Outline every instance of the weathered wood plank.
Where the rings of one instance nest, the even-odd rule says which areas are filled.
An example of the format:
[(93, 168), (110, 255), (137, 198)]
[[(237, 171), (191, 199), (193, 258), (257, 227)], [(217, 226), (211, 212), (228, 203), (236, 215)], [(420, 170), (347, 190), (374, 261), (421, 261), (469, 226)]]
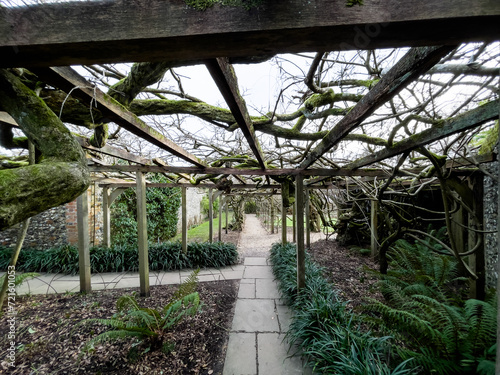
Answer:
[(139, 263), (140, 296), (147, 297), (150, 295), (149, 274), (148, 246), (147, 225), (146, 193), (145, 181), (145, 177), (143, 173), (139, 171), (136, 178), (137, 186), (136, 190), (137, 202), (137, 220)]
[(183, 253), (187, 254), (187, 238), (188, 240), (187, 231), (188, 231), (187, 224), (187, 188), (182, 186), (181, 190), (182, 196), (181, 195), (182, 213), (181, 223), (182, 229), (182, 233), (181, 237), (182, 249)]
[[(481, 106), (450, 119), (444, 121), (439, 126), (435, 126), (396, 143), (391, 148), (387, 148), (371, 154), (346, 165), (345, 168), (354, 169), (362, 167), (402, 153), (466, 130), (472, 128), (499, 117), (500, 101), (496, 100)], [(449, 162), (451, 166), (462, 163), (458, 160)]]
[(80, 288), (80, 292), (86, 293), (91, 291), (91, 274), (90, 253), (89, 230), (89, 222), (88, 218), (89, 210), (89, 205), (87, 191), (86, 191), (77, 198), (77, 217), (78, 239), (79, 266)]
[(500, 3), (496, 0), (407, 0), (403, 3), (399, 0), (366, 0), (364, 6), (347, 8), (344, 0), (310, 0), (266, 1), (263, 6), (249, 11), (239, 8), (215, 6), (202, 12), (187, 7), (182, 0), (108, 0), (104, 1), (86, 1), (0, 9), (0, 65), (4, 67), (25, 66), (46, 66), (116, 62), (207, 59), (223, 56), (248, 56), (289, 52), (367, 49), (391, 47), (433, 45), (458, 43), (464, 41), (492, 40), (497, 38), (500, 21)]
[(305, 255), (304, 232), (304, 193), (303, 176), (298, 175), (296, 178), (296, 184), (295, 207), (294, 205), (296, 215), (294, 215), (295, 220), (296, 224), (296, 237), (297, 259), (297, 287), (299, 291), (305, 287)]
[(261, 168), (266, 169), (263, 153), (257, 138), (256, 139), (254, 128), (246, 104), (239, 91), (236, 75), (233, 68), (229, 63), (228, 58), (211, 59), (206, 61), (206, 65), (210, 73), (231, 111), (236, 121), (244, 135)]
[(102, 148), (98, 148), (93, 146), (89, 143), (88, 139), (79, 137), (75, 137), (80, 144), (84, 149), (96, 152), (102, 153), (102, 154), (114, 157), (144, 165), (148, 165), (151, 164), (151, 161), (147, 159), (137, 155), (131, 153), (113, 146), (106, 145)]
[(400, 59), (362, 99), (356, 104), (354, 108), (335, 125), (322, 140), (307, 156), (300, 165), (302, 169), (310, 167), (311, 165), (334, 146), (351, 131), (358, 126), (378, 108), (393, 97), (405, 87), (434, 65), (454, 48), (453, 46), (439, 46), (437, 47), (425, 47), (413, 48)]
[(112, 121), (134, 134), (182, 159), (200, 167), (205, 166), (198, 158), (185, 150), (139, 119), (136, 115), (129, 111), (123, 106), (89, 82), (70, 67), (55, 67), (47, 69), (39, 69), (35, 70), (36, 74), (42, 79), (66, 92), (71, 92), (72, 96), (79, 98), (87, 102), (96, 101), (99, 105), (99, 109), (108, 121)]

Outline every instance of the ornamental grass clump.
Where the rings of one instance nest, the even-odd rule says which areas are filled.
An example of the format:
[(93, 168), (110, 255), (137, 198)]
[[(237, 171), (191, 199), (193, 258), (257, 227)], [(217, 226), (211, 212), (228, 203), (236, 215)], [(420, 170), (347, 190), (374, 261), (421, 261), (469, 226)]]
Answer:
[(392, 338), (388, 336), (382, 337), (376, 337), (362, 329), (357, 316), (347, 308), (347, 303), (341, 300), (331, 284), (323, 276), (323, 270), (313, 262), (307, 254), (305, 259), (306, 271), (306, 286), (299, 293), (297, 289), (296, 272), (296, 252), (295, 245), (288, 243), (283, 245), (274, 243), (271, 250), (271, 261), (273, 268), (273, 272), (278, 281), (279, 289), (283, 299), (291, 306), (293, 313), (291, 325), (286, 337), (291, 347), (297, 347), (308, 360), (308, 364), (318, 373), (351, 375), (358, 374), (383, 374), (392, 375), (413, 374), (414, 369), (409, 366), (413, 360), (409, 359), (398, 364), (393, 357)]

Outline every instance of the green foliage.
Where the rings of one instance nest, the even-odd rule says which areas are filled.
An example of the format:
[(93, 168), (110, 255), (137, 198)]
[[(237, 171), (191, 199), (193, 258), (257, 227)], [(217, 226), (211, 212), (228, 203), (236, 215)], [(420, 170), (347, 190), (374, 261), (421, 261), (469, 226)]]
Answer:
[(496, 301), (482, 301), (470, 299), (463, 302), (456, 291), (457, 273), (457, 263), (454, 258), (433, 253), (428, 247), (435, 247), (439, 244), (434, 241), (427, 242), (429, 246), (425, 246), (420, 243), (411, 244), (403, 239), (395, 243), (391, 257), (390, 269), (387, 275), (380, 275), (380, 287), (386, 298), (386, 303), (374, 300), (363, 309), (370, 314), (365, 320), (383, 334), (389, 334), (405, 344), (405, 348), (398, 348), (402, 358), (415, 358), (415, 364), (421, 366), (425, 373), (448, 374), (474, 374), (478, 371), (485, 371), (494, 355), (488, 352), (496, 340)]
[[(150, 270), (168, 270), (201, 267), (222, 267), (236, 263), (238, 259), (238, 254), (235, 244), (219, 242), (211, 243), (189, 243), (187, 253), (182, 252), (181, 242), (167, 242), (149, 246), (149, 262)], [(54, 273), (77, 274), (79, 270), (77, 248), (72, 246), (65, 246), (46, 250), (25, 249), (21, 252), (15, 269), (21, 272), (43, 272)], [(115, 246), (110, 248), (94, 247), (90, 249), (91, 272), (95, 273), (110, 272), (138, 271), (138, 251), (136, 246)], [(0, 252), (0, 270), (6, 270), (9, 263), (12, 250), (4, 247)]]
[(200, 309), (200, 301), (198, 293), (196, 291), (198, 270), (192, 271), (192, 273), (174, 294), (169, 302), (161, 311), (151, 308), (141, 307), (135, 298), (135, 294), (122, 296), (117, 301), (117, 313), (113, 315), (110, 319), (89, 319), (84, 321), (85, 324), (92, 323), (98, 323), (112, 328), (113, 330), (104, 332), (87, 342), (83, 349), (85, 352), (92, 348), (97, 343), (112, 340), (134, 338), (138, 339), (140, 344), (146, 343), (146, 348), (143, 353), (150, 350), (157, 350), (166, 346), (166, 335), (172, 327), (178, 324), (187, 316), (194, 316)]
[[(202, 212), (204, 215), (208, 217), (209, 213), (209, 200), (208, 195), (204, 195), (202, 198), (201, 202), (201, 206)], [(219, 199), (216, 199), (212, 201), (212, 206), (213, 218), (216, 218), (217, 216), (218, 211), (219, 207)]]
[(374, 337), (368, 332), (364, 332), (359, 325), (355, 324), (357, 317), (346, 308), (346, 303), (340, 300), (332, 285), (328, 283), (322, 274), (323, 270), (319, 267), (306, 254), (306, 287), (298, 293), (296, 283), (296, 254), (295, 245), (288, 243), (284, 245), (274, 244), (271, 250), (271, 262), (273, 266), (273, 272), (279, 282), (279, 289), (282, 296), (293, 309), (293, 317), (287, 337), (291, 346), (296, 345), (308, 359), (309, 363), (317, 373), (340, 374), (408, 374), (413, 373), (414, 369), (410, 368), (411, 358), (403, 362), (393, 369), (389, 365), (391, 357), (391, 345), (389, 337)]
[[(40, 275), (39, 274), (34, 272), (20, 273), (16, 272), (14, 280), (14, 283), (16, 287), (20, 285), (25, 281), (36, 277)], [(3, 274), (5, 275), (0, 276), (0, 286), (4, 284), (5, 278), (8, 274)]]
[(249, 200), (244, 202), (244, 210), (245, 214), (255, 214), (257, 211), (257, 206), (255, 200)]
[[(165, 241), (175, 236), (177, 230), (178, 212), (181, 202), (180, 189), (175, 187), (168, 187), (164, 188), (148, 188), (146, 192), (146, 202), (148, 233), (148, 239), (150, 243)], [(114, 245), (120, 245), (135, 244), (137, 240), (137, 203), (135, 189), (130, 188), (121, 194), (115, 201), (112, 206), (111, 227), (112, 241)], [(168, 182), (166, 178), (159, 174), (152, 174), (147, 176), (148, 181), (159, 183), (164, 183)]]

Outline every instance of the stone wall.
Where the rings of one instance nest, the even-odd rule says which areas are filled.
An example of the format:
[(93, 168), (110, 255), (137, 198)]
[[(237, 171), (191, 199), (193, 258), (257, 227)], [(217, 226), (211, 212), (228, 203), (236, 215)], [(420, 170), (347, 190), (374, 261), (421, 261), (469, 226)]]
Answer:
[(486, 232), (496, 232), (485, 234), (486, 282), (486, 288), (492, 288), (496, 287), (498, 276), (498, 271), (497, 267), (499, 251), (499, 246), (497, 233), (498, 227), (497, 223), (498, 217), (498, 202), (499, 204), (498, 190), (499, 162), (495, 162), (488, 164), (486, 168), (495, 179), (485, 174), (484, 181), (484, 227)]
[[(206, 193), (206, 189), (194, 188), (186, 188), (187, 214), (187, 224), (188, 228), (198, 225), (202, 222), (204, 218), (201, 209), (201, 202), (202, 198)], [(178, 213), (178, 219), (177, 230), (179, 233), (182, 229), (182, 205), (180, 205)]]

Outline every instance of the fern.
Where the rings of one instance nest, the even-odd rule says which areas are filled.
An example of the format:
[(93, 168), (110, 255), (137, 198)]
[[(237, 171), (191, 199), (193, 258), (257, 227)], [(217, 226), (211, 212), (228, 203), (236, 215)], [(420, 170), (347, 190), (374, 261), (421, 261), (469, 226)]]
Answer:
[(121, 296), (117, 301), (117, 313), (113, 315), (110, 319), (87, 319), (82, 323), (96, 323), (110, 327), (112, 330), (106, 331), (88, 341), (81, 351), (87, 351), (92, 348), (97, 343), (112, 340), (134, 338), (146, 343), (150, 349), (157, 349), (163, 346), (166, 333), (173, 327), (178, 324), (187, 316), (195, 315), (199, 310), (201, 305), (199, 295), (196, 291), (198, 270), (192, 272), (185, 282), (181, 284), (172, 297), (170, 301), (161, 311), (151, 308), (141, 307), (137, 301), (134, 294)]

